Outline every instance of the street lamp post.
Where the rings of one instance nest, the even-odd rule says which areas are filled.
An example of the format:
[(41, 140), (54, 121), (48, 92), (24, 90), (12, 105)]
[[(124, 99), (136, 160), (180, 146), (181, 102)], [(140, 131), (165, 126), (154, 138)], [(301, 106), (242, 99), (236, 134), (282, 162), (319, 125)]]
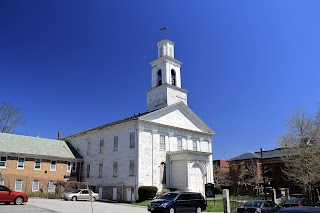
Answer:
[(263, 152), (262, 148), (260, 148), (261, 160), (262, 171), (263, 181), (263, 185), (264, 199), (267, 200), (266, 188), (265, 177), (265, 172), (264, 163)]

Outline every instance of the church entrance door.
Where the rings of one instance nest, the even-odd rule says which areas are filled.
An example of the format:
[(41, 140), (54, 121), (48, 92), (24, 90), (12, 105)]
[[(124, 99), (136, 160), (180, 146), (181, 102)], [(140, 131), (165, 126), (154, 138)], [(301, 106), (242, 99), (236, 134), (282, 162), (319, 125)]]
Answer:
[(204, 192), (204, 188), (203, 173), (201, 169), (200, 165), (196, 164), (192, 166), (190, 173), (190, 185), (191, 191), (195, 192), (199, 192), (203, 193)]

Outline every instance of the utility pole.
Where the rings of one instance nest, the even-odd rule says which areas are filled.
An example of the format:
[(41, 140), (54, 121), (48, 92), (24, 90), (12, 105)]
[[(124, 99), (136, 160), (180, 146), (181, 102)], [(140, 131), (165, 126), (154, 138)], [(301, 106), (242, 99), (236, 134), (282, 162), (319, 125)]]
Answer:
[(264, 199), (267, 200), (266, 188), (265, 177), (265, 172), (264, 163), (263, 152), (262, 148), (260, 148), (261, 160), (262, 171), (263, 181), (263, 185)]

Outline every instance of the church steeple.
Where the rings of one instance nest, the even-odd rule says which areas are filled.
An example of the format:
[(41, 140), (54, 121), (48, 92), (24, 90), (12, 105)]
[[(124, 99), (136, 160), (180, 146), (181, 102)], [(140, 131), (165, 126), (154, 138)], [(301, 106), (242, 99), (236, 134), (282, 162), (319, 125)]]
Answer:
[(165, 38), (157, 43), (158, 49), (158, 58), (150, 63), (152, 70), (152, 89), (147, 92), (147, 99), (148, 111), (152, 111), (164, 107), (182, 101), (187, 105), (187, 91), (181, 88), (181, 74), (180, 74), (182, 62), (179, 61), (174, 58), (174, 42), (171, 41)]

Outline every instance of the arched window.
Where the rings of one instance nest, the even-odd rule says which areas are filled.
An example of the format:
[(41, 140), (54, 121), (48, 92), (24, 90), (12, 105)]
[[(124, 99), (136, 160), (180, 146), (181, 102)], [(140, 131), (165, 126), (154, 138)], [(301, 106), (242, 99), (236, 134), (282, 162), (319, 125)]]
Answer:
[(164, 162), (163, 161), (160, 165), (160, 183), (165, 184), (166, 184), (166, 166)]
[(161, 69), (159, 70), (158, 71), (157, 76), (158, 86), (162, 85), (162, 73)]
[(171, 72), (171, 84), (175, 86), (176, 86), (176, 73), (174, 69), (172, 69)]

